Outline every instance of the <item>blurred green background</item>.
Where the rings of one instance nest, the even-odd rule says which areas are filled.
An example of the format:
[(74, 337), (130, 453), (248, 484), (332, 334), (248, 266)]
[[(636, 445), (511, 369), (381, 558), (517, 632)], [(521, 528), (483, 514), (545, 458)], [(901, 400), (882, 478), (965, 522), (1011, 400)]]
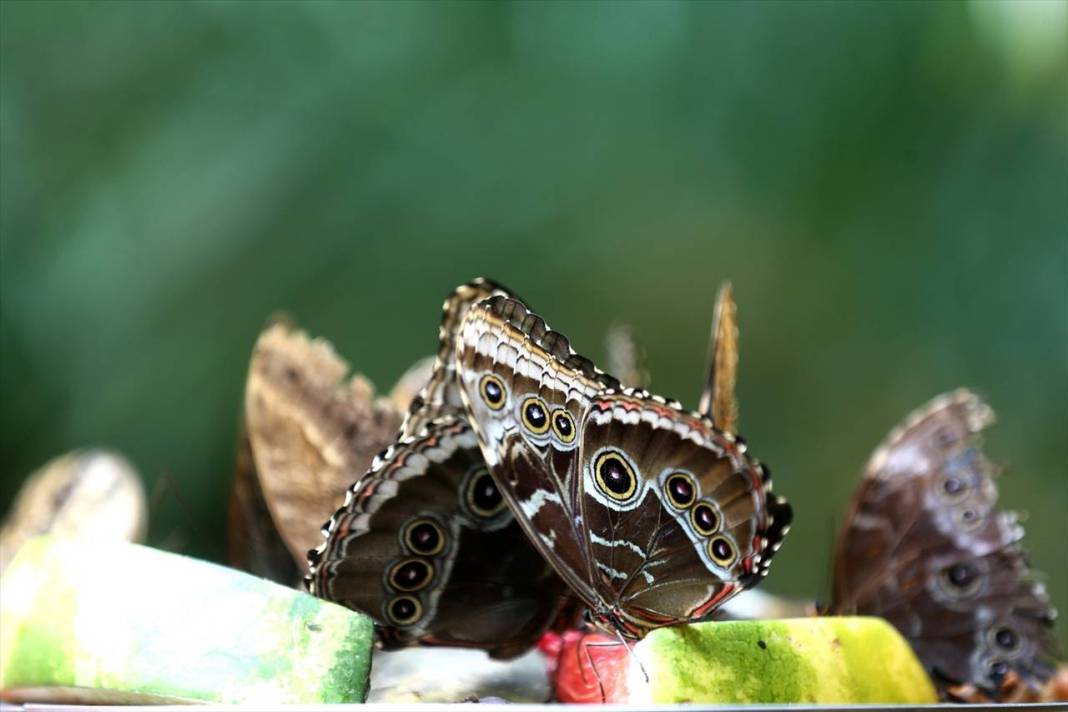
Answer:
[(1065, 2), (815, 3), (46, 3), (0, 2), (0, 195), (3, 434), (0, 506), (6, 506), (24, 474), (70, 448), (102, 444), (128, 453), (156, 492), (153, 544), (220, 558), (241, 394), (249, 350), (270, 313), (284, 308), (384, 388), (416, 359), (434, 351), (441, 299), (458, 283), (483, 274), (508, 284), (595, 359), (610, 323), (629, 322), (646, 348), (654, 390), (697, 405), (714, 294), (722, 279), (733, 279), (742, 327), (741, 430), (795, 506), (796, 524), (766, 588), (827, 600), (832, 536), (867, 455), (897, 421), (937, 393), (966, 384), (986, 395), (1000, 416), (986, 450), (1006, 466), (1002, 503), (1029, 513), (1027, 542), (1058, 606), (1068, 614), (1068, 65)]

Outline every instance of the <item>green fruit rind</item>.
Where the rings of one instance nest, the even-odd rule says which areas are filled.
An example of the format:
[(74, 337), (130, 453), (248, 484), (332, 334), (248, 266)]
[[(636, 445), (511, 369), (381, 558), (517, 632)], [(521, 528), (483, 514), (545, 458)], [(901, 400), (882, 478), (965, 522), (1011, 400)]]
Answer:
[(297, 591), (221, 566), (122, 542), (90, 544), (43, 536), (25, 544), (0, 581), (0, 688), (81, 687), (223, 703), (262, 704), (360, 702), (366, 697), (374, 626), (369, 618)]
[(635, 647), (635, 658), (630, 667), (628, 679), (629, 702), (662, 703), (710, 702), (725, 703), (805, 703), (834, 704), (891, 703), (917, 704), (938, 702), (932, 683), (906, 641), (883, 619), (856, 617), (827, 617), (761, 621), (711, 622), (655, 630)]

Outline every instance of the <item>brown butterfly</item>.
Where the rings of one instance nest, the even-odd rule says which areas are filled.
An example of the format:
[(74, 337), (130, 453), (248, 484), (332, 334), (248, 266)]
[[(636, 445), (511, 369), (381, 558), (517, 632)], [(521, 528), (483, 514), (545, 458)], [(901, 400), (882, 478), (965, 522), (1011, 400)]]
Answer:
[(510, 512), (484, 462), (475, 435), (462, 410), (455, 372), (454, 334), (470, 306), (505, 290), (489, 281), (480, 280), (458, 288), (445, 303), (438, 358), (429, 381), (415, 399), (394, 443), (376, 458), (367, 473), (349, 489), (344, 506), (324, 525), (325, 543), (309, 554), (308, 588), (312, 593), (364, 612), (376, 619), (383, 644), (388, 648), (420, 643), (486, 648), (495, 657), (511, 657), (531, 647), (556, 618), (569, 597), (566, 587), (529, 542)]
[(788, 527), (791, 513), (788, 503), (770, 493), (770, 473), (749, 455), (743, 439), (715, 427), (707, 414), (685, 412), (677, 402), (625, 387), (572, 350), (569, 341), (515, 299), (499, 293), (470, 308), (460, 325), (455, 367), (469, 419), (474, 423), (484, 460), (525, 533), (591, 611), (595, 623), (634, 639), (655, 627), (705, 619), (722, 603), (762, 579)]
[(994, 421), (993, 411), (972, 392), (961, 390), (938, 397), (909, 416), (872, 455), (839, 536), (835, 555), (833, 613), (875, 615), (888, 619), (908, 640), (946, 697), (954, 687), (973, 686), (995, 697), (1008, 676), (1029, 687), (1036, 687), (1052, 675), (1050, 626), (1055, 615), (1041, 584), (1035, 581), (1019, 543), (1024, 534), (1014, 515), (996, 509), (995, 467), (984, 456), (977, 441), (979, 432)]

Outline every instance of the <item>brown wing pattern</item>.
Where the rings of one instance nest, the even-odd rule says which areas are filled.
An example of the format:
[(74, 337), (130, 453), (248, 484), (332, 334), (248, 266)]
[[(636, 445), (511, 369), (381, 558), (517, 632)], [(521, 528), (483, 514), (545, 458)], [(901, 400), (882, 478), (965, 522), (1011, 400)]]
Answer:
[(995, 468), (980, 451), (977, 434), (993, 421), (993, 411), (974, 394), (963, 389), (937, 398), (908, 417), (872, 455), (839, 536), (835, 560), (833, 611), (842, 613), (885, 616), (906, 636), (936, 680), (945, 685), (969, 683), (994, 693), (1010, 670), (1031, 684), (1044, 680), (1051, 674), (1049, 626), (1055, 614), (1040, 583), (1035, 581), (1019, 543), (1024, 534), (1014, 515), (996, 509)]
[(510, 296), (510, 292), (505, 288), (485, 278), (479, 278), (454, 290), (444, 302), (442, 320), (439, 330), (439, 346), (430, 378), (410, 404), (407, 415), (401, 429), (403, 435), (412, 436), (419, 432), (428, 422), (443, 416), (462, 412), (463, 405), (457, 387), (455, 364), (455, 340), (464, 317), (472, 306), (495, 295)]
[[(528, 535), (603, 622), (636, 638), (651, 627), (704, 617), (726, 598), (759, 580), (789, 523), (789, 506), (769, 493), (771, 483), (759, 465), (747, 459), (743, 442), (716, 430), (705, 418), (683, 411), (677, 402), (626, 388), (573, 351), (565, 337), (549, 329), (543, 320), (514, 299), (494, 297), (472, 308), (464, 319), (456, 351), (463, 400), (475, 425), (486, 462)], [(678, 493), (672, 504), (669, 485)]]
[(727, 281), (721, 288), (718, 295), (710, 335), (707, 378), (698, 409), (701, 414), (709, 416), (718, 428), (725, 432), (737, 432), (738, 408), (735, 392), (735, 386), (738, 363), (738, 331), (735, 305), (731, 284)]
[(600, 594), (625, 619), (644, 627), (704, 619), (719, 605), (759, 581), (766, 573), (791, 517), (789, 506), (770, 493), (770, 478), (759, 463), (747, 457), (745, 443), (712, 427), (707, 420), (680, 410), (675, 404), (644, 394), (618, 394), (593, 400), (582, 427), (583, 496), (582, 511), (597, 562)]
[(337, 508), (347, 487), (368, 468), (374, 456), (392, 441), (400, 424), (400, 413), (388, 401), (376, 399), (372, 385), (360, 376), (349, 378), (349, 367), (324, 340), (311, 338), (279, 322), (262, 332), (253, 351), (245, 394), (245, 418), (256, 480), (275, 526), (295, 561), (303, 561), (308, 550), (320, 542), (318, 524)]
[(566, 593), (560, 581), (524, 537), (489, 475), (477, 447), (475, 435), (463, 419), (448, 417), (430, 423), (419, 436), (401, 439), (376, 460), (369, 472), (350, 489), (345, 504), (324, 527), (326, 543), (310, 555), (309, 590), (314, 594), (369, 614), (379, 625), (380, 636), (387, 648), (421, 643), (487, 648), (494, 656), (509, 657), (530, 648), (554, 619)]
[[(324, 528), (326, 543), (309, 554), (310, 570), (308, 584), (313, 593), (367, 613), (377, 620), (381, 639), (389, 648), (417, 643), (480, 647), (499, 657), (509, 657), (528, 649), (554, 620), (569, 594), (565, 585), (526, 539), (489, 474), (474, 435), (462, 410), (453, 355), (458, 326), (472, 305), (490, 296), (508, 294), (502, 287), (482, 279), (457, 288), (444, 304), (439, 351), (428, 381), (413, 401), (396, 442), (376, 459), (368, 473), (352, 487), (344, 505)], [(422, 537), (435, 545), (420, 545)]]
[(591, 563), (576, 504), (581, 483), (578, 477), (578, 424), (591, 398), (605, 388), (619, 385), (572, 351), (565, 337), (549, 329), (543, 320), (513, 298), (493, 297), (470, 309), (462, 324), (456, 355), (461, 393), (478, 435), (484, 457), (530, 539), (588, 606), (598, 602), (592, 584)]

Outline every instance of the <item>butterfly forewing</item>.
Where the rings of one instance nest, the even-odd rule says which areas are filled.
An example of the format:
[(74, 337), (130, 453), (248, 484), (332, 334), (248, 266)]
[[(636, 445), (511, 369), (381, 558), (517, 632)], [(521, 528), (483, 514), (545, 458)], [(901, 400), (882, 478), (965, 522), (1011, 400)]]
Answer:
[(835, 562), (833, 611), (840, 613), (878, 615), (890, 620), (908, 639), (936, 680), (943, 684), (970, 683), (993, 692), (1010, 669), (1030, 682), (1048, 678), (1049, 626), (1053, 613), (1041, 585), (1034, 581), (1018, 543), (1024, 534), (1013, 515), (996, 509), (995, 469), (979, 448), (976, 435), (994, 420), (991, 409), (967, 390), (941, 396), (913, 414), (873, 453), (838, 540)]
[(580, 596), (591, 606), (597, 602), (591, 586), (590, 561), (576, 503), (580, 481), (578, 475), (578, 423), (591, 397), (602, 389), (601, 383), (560, 363), (573, 355), (565, 340), (515, 300), (495, 297), (473, 308), (465, 318), (457, 346), (457, 365), (462, 395), (480, 437), (483, 454), (532, 541)]
[(410, 404), (408, 413), (402, 427), (402, 433), (407, 436), (415, 435), (430, 421), (443, 416), (461, 412), (462, 405), (456, 380), (455, 363), (455, 340), (464, 317), (472, 306), (495, 295), (509, 296), (510, 292), (504, 287), (484, 278), (480, 278), (457, 288), (445, 301), (442, 308), (442, 320), (439, 330), (439, 346), (430, 378)]
[(324, 339), (313, 339), (281, 322), (269, 326), (259, 337), (250, 363), (244, 406), (249, 447), (248, 486), (256, 489), (270, 515), (271, 522), (296, 562), (303, 560), (307, 551), (322, 539), (317, 526), (337, 508), (346, 487), (367, 469), (375, 455), (392, 441), (402, 416), (389, 402), (376, 398), (373, 386), (359, 375), (350, 376), (349, 367)]
[[(769, 541), (771, 515), (765, 478), (759, 465), (749, 460), (742, 444), (712, 427), (707, 420), (682, 412), (676, 404), (650, 396), (620, 394), (598, 398), (592, 403), (584, 422), (581, 452), (583, 463), (583, 517), (594, 551), (601, 595), (607, 600), (618, 600), (623, 610), (650, 623), (662, 624), (702, 619), (724, 601), (754, 584), (766, 569), (779, 540)], [(779, 526), (785, 526), (786, 512), (779, 511)]]

